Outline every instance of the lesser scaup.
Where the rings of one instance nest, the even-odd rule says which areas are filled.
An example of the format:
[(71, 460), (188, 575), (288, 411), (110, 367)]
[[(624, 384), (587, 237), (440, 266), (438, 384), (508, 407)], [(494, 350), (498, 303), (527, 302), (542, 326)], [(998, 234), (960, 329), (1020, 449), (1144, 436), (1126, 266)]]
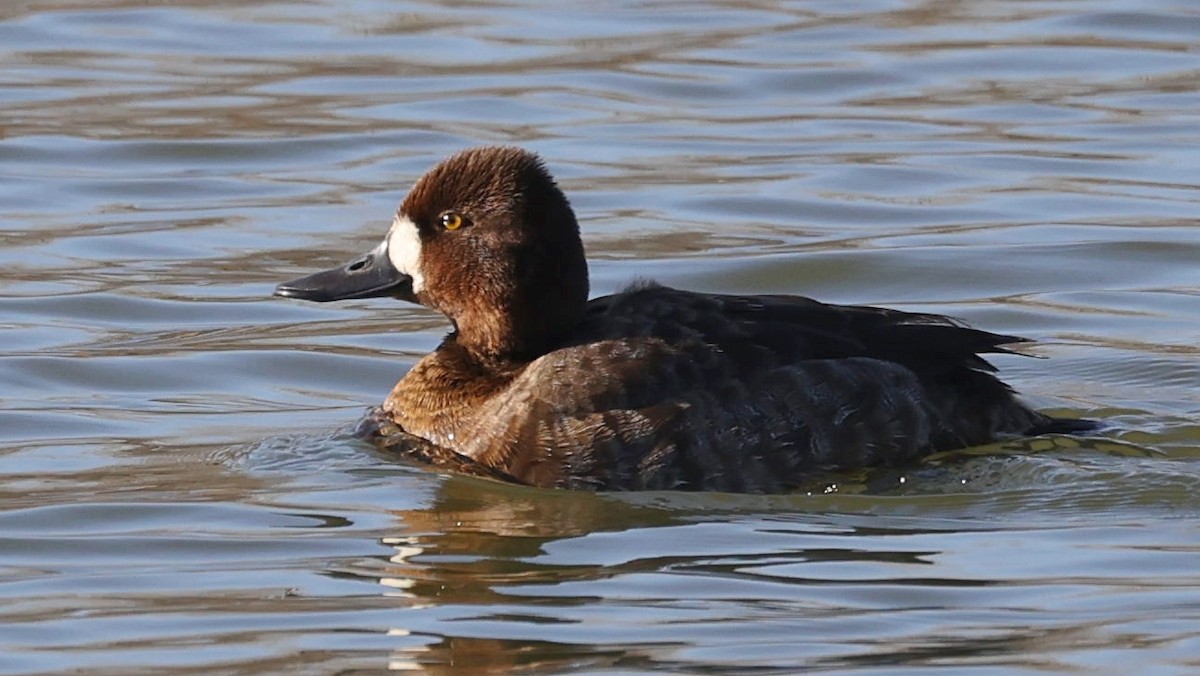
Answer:
[(346, 265), (279, 285), (275, 295), (321, 302), (386, 295), (436, 309), (449, 318), (454, 330), (400, 380), (384, 403), (364, 421), (363, 434), (378, 444), (450, 469), (538, 486), (606, 490), (661, 489), (775, 492), (789, 489), (815, 471), (907, 462), (932, 452), (989, 443), (1001, 437), (1085, 429), (1089, 423), (1048, 417), (1022, 405), (980, 354), (1007, 352), (1005, 346), (1026, 340), (970, 328), (946, 317), (873, 307), (833, 305), (798, 296), (700, 294), (642, 282), (614, 295), (588, 300), (588, 268), (573, 209), (537, 156), (517, 147), (482, 147), (455, 154), (419, 179), (397, 212), (388, 235), (377, 248)]

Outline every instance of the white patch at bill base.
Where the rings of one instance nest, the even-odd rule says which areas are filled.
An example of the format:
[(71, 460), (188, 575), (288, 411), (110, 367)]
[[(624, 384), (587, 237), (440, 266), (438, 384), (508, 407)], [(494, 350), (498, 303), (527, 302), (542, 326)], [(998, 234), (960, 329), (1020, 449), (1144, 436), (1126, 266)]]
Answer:
[(389, 260), (398, 271), (411, 277), (413, 281), (412, 286), (414, 293), (420, 292), (425, 284), (420, 265), (421, 255), (421, 242), (417, 226), (413, 221), (403, 214), (397, 214), (390, 230), (384, 243), (386, 247)]

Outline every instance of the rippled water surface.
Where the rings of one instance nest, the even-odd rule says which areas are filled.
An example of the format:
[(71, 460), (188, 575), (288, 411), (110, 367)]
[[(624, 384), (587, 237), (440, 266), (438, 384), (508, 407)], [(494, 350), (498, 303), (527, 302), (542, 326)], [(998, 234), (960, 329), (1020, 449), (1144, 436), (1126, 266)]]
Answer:
[[(1001, 2), (472, 3), (15, 0), (0, 7), (0, 671), (315, 673), (354, 671), (789, 673), (800, 670), (1010, 673), (1015, 670), (1182, 673), (1200, 669), (1200, 33), (1200, 9), (1191, 1)], [(542, 153), (582, 217), (595, 294), (614, 291), (638, 276), (707, 291), (785, 293), (951, 314), (996, 331), (1038, 338), (1043, 359), (999, 358), (1004, 377), (1041, 408), (1110, 421), (1093, 439), (1037, 439), (936, 457), (915, 468), (815, 479), (811, 491), (788, 496), (561, 494), (438, 474), (382, 457), (346, 431), (447, 328), (437, 314), (379, 299), (323, 307), (270, 298), (272, 285), (373, 246), (410, 182), (439, 158), (473, 143), (517, 143)]]

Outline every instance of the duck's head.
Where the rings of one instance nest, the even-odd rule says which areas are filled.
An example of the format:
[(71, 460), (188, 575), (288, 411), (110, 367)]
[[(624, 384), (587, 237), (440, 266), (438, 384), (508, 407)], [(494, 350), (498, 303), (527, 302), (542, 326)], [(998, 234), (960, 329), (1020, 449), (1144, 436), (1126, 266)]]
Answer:
[(439, 164), (417, 181), (395, 215), (390, 231), (377, 247), (345, 265), (280, 284), (274, 295), (320, 302), (389, 296), (430, 307), (445, 314), (456, 327), (455, 340), (474, 355), (487, 360), (528, 360), (553, 348), (582, 317), (588, 293), (587, 266), (576, 220), (569, 203), (535, 154), (513, 147), (481, 147), (460, 152)]

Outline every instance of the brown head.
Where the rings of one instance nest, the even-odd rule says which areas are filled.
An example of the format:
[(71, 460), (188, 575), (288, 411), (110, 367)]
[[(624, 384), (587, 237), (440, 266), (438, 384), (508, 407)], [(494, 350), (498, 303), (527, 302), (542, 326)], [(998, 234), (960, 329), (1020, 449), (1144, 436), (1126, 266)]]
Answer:
[(567, 200), (536, 155), (515, 147), (482, 147), (464, 151), (445, 160), (419, 179), (399, 208), (387, 237), (378, 247), (346, 265), (279, 285), (274, 294), (321, 302), (351, 298), (391, 296), (433, 308), (445, 314), (456, 327), (456, 342), (482, 361), (528, 361), (553, 348), (581, 319), (588, 294), (587, 266), (575, 216)]

